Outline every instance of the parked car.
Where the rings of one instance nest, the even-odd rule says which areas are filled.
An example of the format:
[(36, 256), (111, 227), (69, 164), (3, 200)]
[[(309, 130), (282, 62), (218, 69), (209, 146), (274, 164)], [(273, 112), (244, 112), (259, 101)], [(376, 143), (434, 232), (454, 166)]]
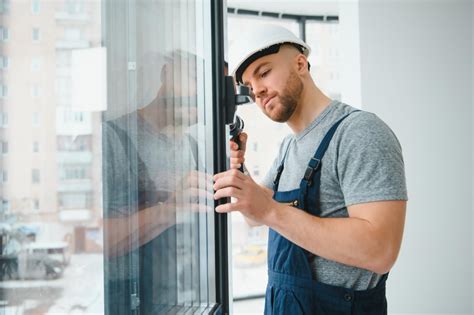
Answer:
[(55, 279), (61, 277), (65, 268), (70, 263), (70, 254), (68, 244), (64, 242), (44, 243), (46, 242), (36, 242), (25, 245), (22, 251), (19, 255), (18, 264), (19, 277), (23, 279)]

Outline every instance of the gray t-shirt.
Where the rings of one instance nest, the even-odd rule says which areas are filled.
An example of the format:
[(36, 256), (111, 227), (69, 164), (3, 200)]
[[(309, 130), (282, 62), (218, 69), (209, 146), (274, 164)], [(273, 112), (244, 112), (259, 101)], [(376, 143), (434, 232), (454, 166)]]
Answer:
[[(396, 137), (389, 127), (374, 114), (361, 111), (352, 114), (340, 124), (321, 162), (320, 208), (322, 217), (348, 217), (347, 207), (356, 204), (386, 200), (407, 200), (407, 194), (404, 171), (404, 165), (401, 147)], [(304, 130), (298, 134), (286, 136), (270, 170), (266, 175), (262, 184), (271, 189), (277, 170), (287, 149), (284, 169), (280, 178), (279, 191), (287, 191), (297, 189), (309, 162), (323, 138), (332, 125), (345, 115), (357, 109), (337, 101), (332, 101), (330, 105)], [(381, 276), (367, 270), (346, 265), (317, 256), (313, 256), (310, 261), (313, 271), (313, 278), (320, 282), (336, 286), (361, 290), (375, 287)]]

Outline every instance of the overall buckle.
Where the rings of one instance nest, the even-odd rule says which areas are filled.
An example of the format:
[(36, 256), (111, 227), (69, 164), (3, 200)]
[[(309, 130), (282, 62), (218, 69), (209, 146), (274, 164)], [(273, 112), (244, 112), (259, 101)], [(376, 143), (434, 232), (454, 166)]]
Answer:
[(310, 186), (312, 184), (312, 180), (311, 180), (315, 172), (319, 169), (320, 165), (320, 160), (313, 157), (312, 156), (311, 160), (308, 165), (304, 175), (304, 180), (306, 180)]

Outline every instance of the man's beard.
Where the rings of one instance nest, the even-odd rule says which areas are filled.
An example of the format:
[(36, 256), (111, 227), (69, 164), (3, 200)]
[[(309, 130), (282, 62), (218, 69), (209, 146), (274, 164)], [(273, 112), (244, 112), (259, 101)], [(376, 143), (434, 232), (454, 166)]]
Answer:
[(293, 70), (289, 76), (285, 85), (286, 86), (280, 97), (278, 96), (281, 106), (273, 108), (273, 113), (265, 112), (268, 117), (274, 121), (282, 123), (287, 122), (293, 114), (297, 107), (303, 88), (303, 82), (297, 75)]

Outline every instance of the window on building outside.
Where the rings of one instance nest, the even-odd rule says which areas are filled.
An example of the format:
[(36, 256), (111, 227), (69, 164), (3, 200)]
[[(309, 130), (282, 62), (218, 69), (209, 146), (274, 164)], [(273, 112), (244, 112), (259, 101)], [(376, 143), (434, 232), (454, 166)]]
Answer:
[(82, 13), (83, 9), (83, 1), (85, 0), (65, 0), (65, 9), (69, 14), (73, 14)]
[(4, 84), (0, 83), (0, 98), (6, 98), (8, 95), (8, 86)]
[(40, 70), (41, 68), (41, 59), (38, 57), (33, 57), (31, 60), (31, 71), (36, 72)]
[(9, 38), (9, 30), (8, 28), (4, 26), (0, 26), (0, 40), (3, 41), (7, 41)]
[(258, 151), (258, 142), (254, 142), (253, 145), (253, 151), (256, 152)]
[(33, 28), (32, 31), (32, 38), (33, 42), (38, 42), (40, 39), (40, 32), (39, 28)]
[(7, 14), (9, 12), (10, 4), (10, 0), (0, 0), (0, 14)]
[(4, 128), (8, 127), (8, 113), (6, 112), (0, 112), (0, 128)]
[(9, 149), (8, 142), (6, 141), (1, 141), (1, 153), (4, 155), (8, 154)]
[(33, 184), (37, 184), (40, 183), (40, 170), (38, 169), (33, 169), (32, 172), (32, 182)]
[(40, 125), (40, 116), (39, 112), (33, 112), (32, 115), (32, 126), (35, 127), (39, 127)]
[(82, 39), (81, 33), (82, 34), (81, 30), (77, 28), (66, 28), (64, 32), (64, 39), (67, 40), (73, 41)]
[(92, 204), (91, 194), (87, 192), (77, 192), (73, 193), (58, 193), (58, 205), (60, 209), (89, 209)]
[(8, 56), (6, 56), (2, 55), (1, 57), (0, 55), (0, 69), (6, 70), (9, 66), (9, 60)]
[(257, 166), (255, 166), (253, 170), (253, 174), (252, 175), (256, 177), (259, 177), (260, 175), (259, 167)]
[(1, 202), (1, 206), (3, 214), (4, 213), (8, 213), (10, 209), (10, 202), (7, 200), (3, 199)]
[(92, 137), (88, 135), (82, 135), (80, 136), (58, 136), (57, 141), (57, 147), (58, 151), (91, 151), (92, 149)]
[(38, 84), (34, 84), (31, 88), (31, 96), (34, 97), (39, 97), (41, 92), (40, 86)]
[(90, 166), (88, 165), (67, 165), (66, 167), (64, 164), (60, 170), (60, 180), (78, 180), (83, 179), (90, 178)]
[(31, 10), (33, 14), (39, 14), (40, 12), (40, 0), (31, 0)]

